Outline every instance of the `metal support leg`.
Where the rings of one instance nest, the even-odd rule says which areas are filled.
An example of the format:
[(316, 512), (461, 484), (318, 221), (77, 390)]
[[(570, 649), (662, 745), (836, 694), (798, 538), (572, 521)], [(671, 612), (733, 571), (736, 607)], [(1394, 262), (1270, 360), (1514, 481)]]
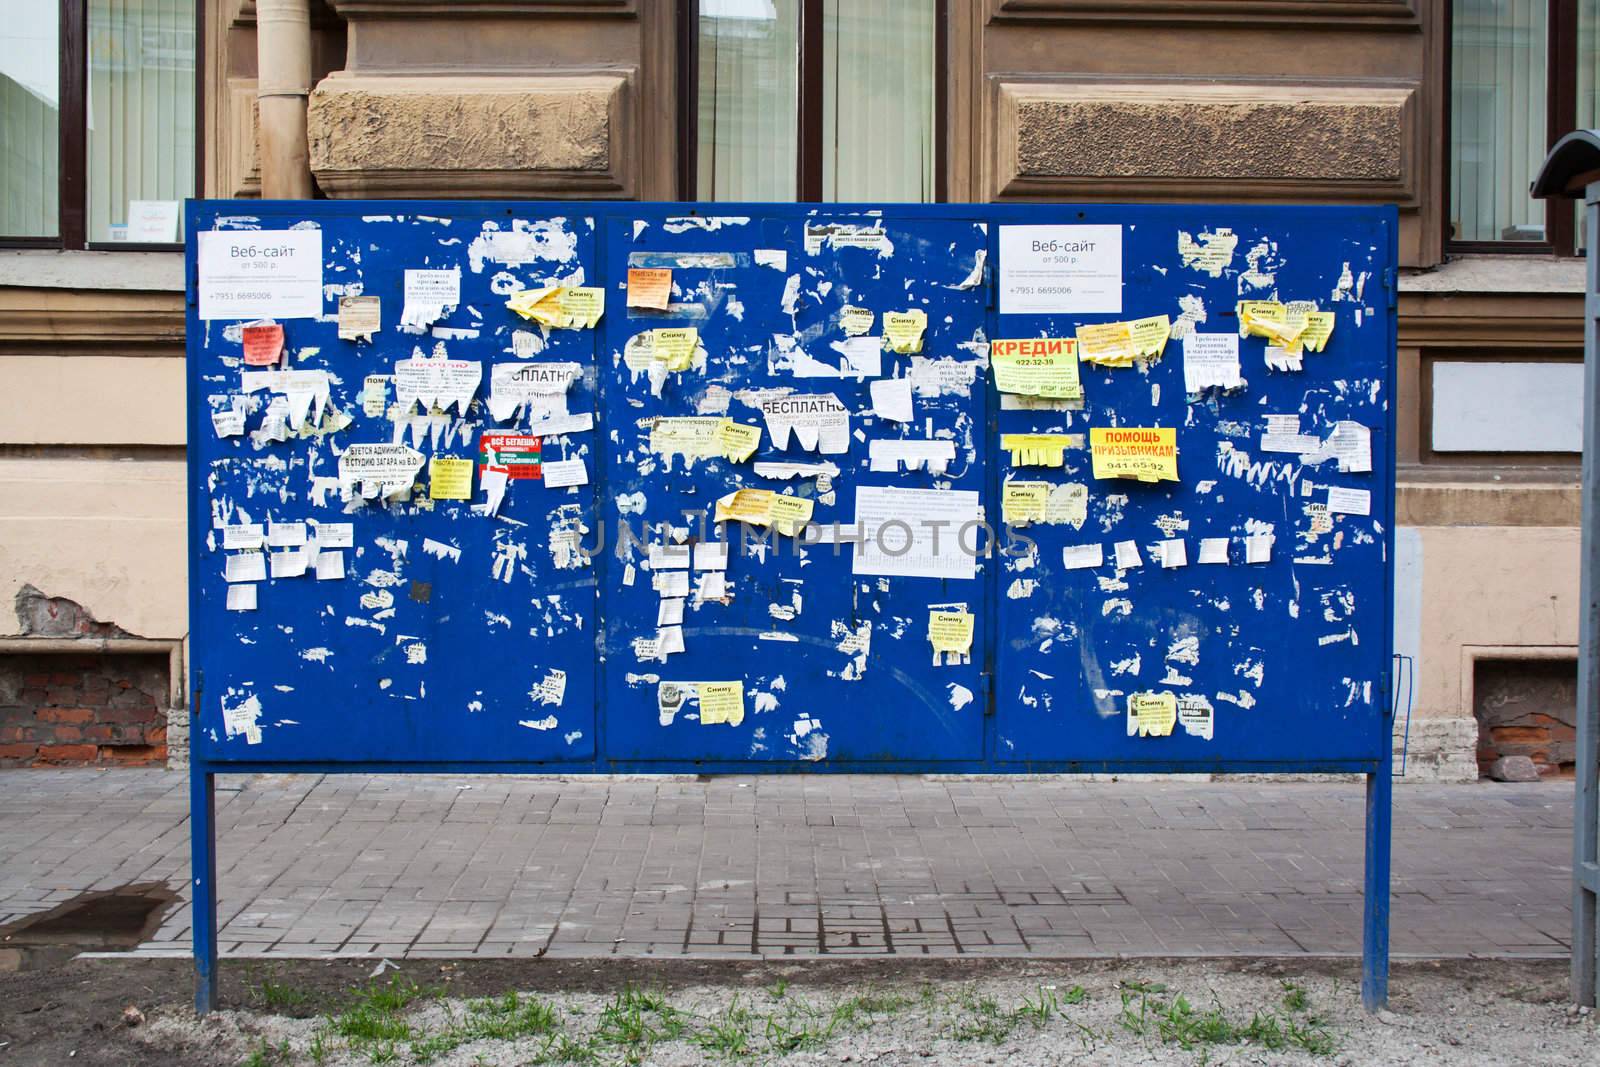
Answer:
[[(1600, 255), (1591, 254), (1587, 268), (1588, 288), (1585, 311), (1584, 449), (1582, 459), (1580, 606), (1573, 867), (1571, 991), (1576, 1004), (1597, 1005), (1597, 973), (1600, 969), (1600, 942), (1597, 938), (1597, 895), (1600, 891), (1600, 583), (1600, 442), (1600, 285)], [(1600, 230), (1600, 181), (1586, 186), (1584, 223), (1588, 248), (1593, 250)], [(1552, 210), (1567, 209), (1563, 201), (1552, 201)]]
[(215, 802), (214, 776), (206, 765), (193, 760), (190, 773), (191, 811), (191, 901), (193, 948), (195, 963), (195, 1006), (197, 1014), (205, 1015), (218, 1006)]
[(1392, 753), (1386, 750), (1377, 773), (1368, 774), (1366, 795), (1365, 870), (1362, 975), (1362, 1003), (1367, 1012), (1377, 1012), (1388, 1004), (1391, 855), (1392, 773)]

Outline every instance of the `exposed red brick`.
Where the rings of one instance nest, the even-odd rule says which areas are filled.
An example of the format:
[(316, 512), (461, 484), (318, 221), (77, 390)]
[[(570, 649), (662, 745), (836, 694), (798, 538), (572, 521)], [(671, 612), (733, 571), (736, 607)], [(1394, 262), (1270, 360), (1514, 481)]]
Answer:
[(41, 709), (37, 713), (37, 717), (40, 721), (62, 723), (87, 723), (95, 718), (94, 712), (87, 708), (50, 707)]
[(166, 758), (165, 745), (149, 745), (145, 746), (133, 746), (101, 747), (100, 755), (101, 761), (109, 761), (125, 765), (143, 765), (164, 763)]
[(161, 764), (166, 759), (166, 704), (169, 692), (169, 659), (163, 654), (115, 653), (51, 654), (17, 653), (0, 657), (0, 691), (8, 702), (0, 705), (0, 764), (15, 765), (113, 764), (118, 765)]
[(82, 763), (94, 761), (98, 755), (98, 747), (92, 744), (69, 744), (65, 745), (40, 745), (36, 757), (42, 762), (57, 762)]

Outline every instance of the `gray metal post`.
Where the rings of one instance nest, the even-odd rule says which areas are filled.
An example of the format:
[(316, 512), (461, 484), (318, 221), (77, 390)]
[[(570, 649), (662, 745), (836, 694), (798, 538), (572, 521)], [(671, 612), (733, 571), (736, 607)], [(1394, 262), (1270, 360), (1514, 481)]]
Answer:
[[(1581, 1004), (1597, 1005), (1596, 975), (1600, 965), (1600, 945), (1597, 941), (1597, 897), (1600, 893), (1600, 779), (1600, 603), (1595, 582), (1600, 578), (1600, 542), (1596, 524), (1600, 519), (1600, 488), (1595, 467), (1600, 458), (1600, 353), (1597, 349), (1597, 320), (1600, 316), (1600, 180), (1586, 185), (1584, 222), (1588, 255), (1585, 306), (1584, 447), (1582, 461), (1582, 528), (1580, 645), (1579, 649), (1576, 764), (1577, 788), (1574, 816), (1573, 932), (1571, 970), (1573, 1000)], [(1556, 199), (1547, 205), (1550, 210), (1565, 210), (1565, 202)]]

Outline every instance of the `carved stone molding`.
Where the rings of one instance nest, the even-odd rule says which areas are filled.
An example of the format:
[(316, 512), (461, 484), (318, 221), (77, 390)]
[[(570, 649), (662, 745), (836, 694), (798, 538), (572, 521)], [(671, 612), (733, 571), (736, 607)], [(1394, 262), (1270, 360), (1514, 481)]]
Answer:
[(1101, 80), (1019, 79), (997, 74), (991, 78), (990, 197), (1004, 199), (1032, 198), (1394, 201), (1413, 208), (1418, 199), (1420, 138), (1416, 83), (1342, 84), (1111, 82)]
[(260, 177), (258, 151), (258, 108), (257, 85), (255, 79), (229, 78), (226, 83), (227, 93), (224, 101), (227, 109), (226, 136), (224, 163), (224, 187), (232, 197), (260, 197)]
[(17, 350), (36, 351), (41, 343), (51, 346), (46, 351), (64, 354), (75, 346), (91, 345), (95, 354), (106, 354), (105, 345), (112, 345), (120, 355), (142, 355), (150, 353), (181, 355), (185, 329), (185, 298), (182, 292), (125, 292), (102, 289), (89, 290), (8, 288), (0, 291), (0, 352)]
[(1331, 30), (1421, 30), (1420, 0), (988, 0), (988, 16), (991, 23), (1020, 22), (1083, 23), (1109, 22), (1187, 24), (1248, 27), (1285, 26)]
[(311, 93), (308, 123), (312, 169), (321, 190), (334, 197), (622, 198), (635, 195), (637, 159), (630, 72), (458, 77), (332, 75)]
[(1400, 347), (1447, 348), (1453, 351), (1528, 351), (1554, 355), (1582, 354), (1584, 297), (1580, 294), (1514, 293), (1401, 294), (1399, 305), (1398, 340)]
[(638, 11), (637, 0), (325, 0), (339, 15), (346, 18), (371, 20), (380, 18), (479, 17), (521, 18), (563, 15), (637, 17)]

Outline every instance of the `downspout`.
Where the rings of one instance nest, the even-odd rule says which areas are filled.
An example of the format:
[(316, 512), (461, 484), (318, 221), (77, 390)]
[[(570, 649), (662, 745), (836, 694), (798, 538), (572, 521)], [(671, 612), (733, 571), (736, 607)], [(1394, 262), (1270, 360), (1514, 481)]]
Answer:
[(311, 199), (313, 192), (307, 133), (307, 102), (311, 84), (311, 39), (309, 0), (256, 0), (259, 132), (259, 147), (262, 196), (269, 199)]

